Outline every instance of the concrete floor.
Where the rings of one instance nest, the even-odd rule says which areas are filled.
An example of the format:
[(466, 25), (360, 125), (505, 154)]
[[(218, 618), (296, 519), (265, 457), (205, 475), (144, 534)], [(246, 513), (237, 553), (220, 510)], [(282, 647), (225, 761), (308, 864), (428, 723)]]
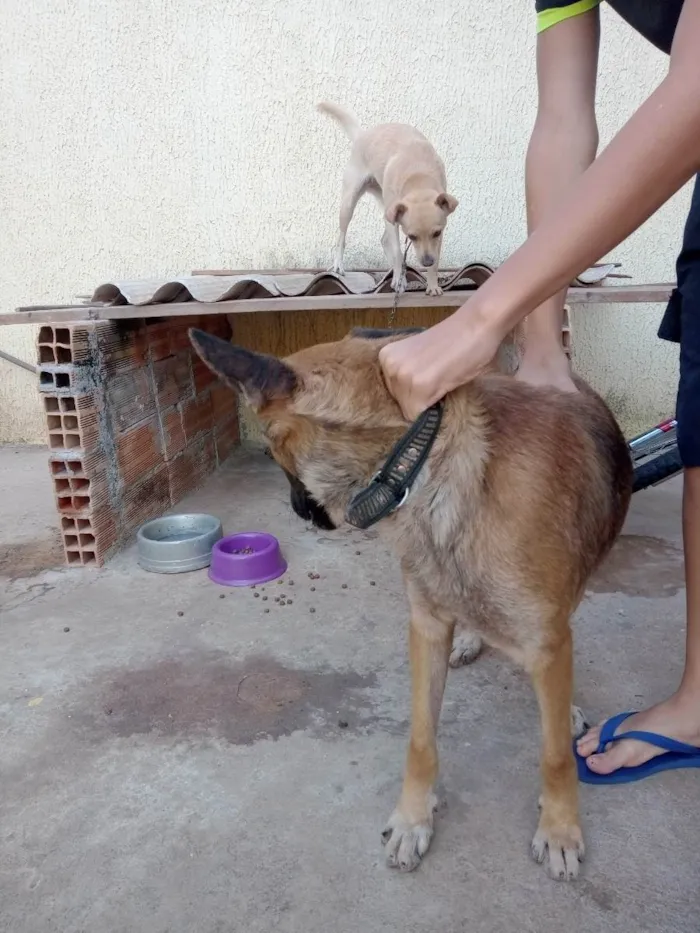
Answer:
[[(443, 800), (432, 850), (417, 873), (402, 876), (384, 867), (379, 836), (399, 790), (406, 741), (409, 700), (404, 597), (395, 565), (372, 532), (317, 533), (292, 516), (280, 472), (261, 455), (241, 454), (182, 506), (217, 513), (228, 532), (258, 527), (279, 535), (291, 567), (283, 582), (259, 591), (222, 589), (209, 582), (205, 571), (172, 578), (140, 571), (131, 548), (103, 570), (49, 569), (57, 554), (45, 450), (2, 448), (0, 476), (5, 501), (0, 539), (1, 616), (0, 689), (0, 930), (16, 933), (207, 933), (290, 931), (313, 933), (554, 931), (688, 933), (699, 930), (700, 775), (695, 771), (667, 774), (630, 787), (582, 790), (583, 822), (589, 853), (580, 881), (568, 886), (553, 882), (528, 857), (538, 794), (536, 705), (526, 678), (493, 653), (450, 675), (441, 729)], [(586, 599), (576, 621), (578, 702), (592, 718), (649, 703), (672, 691), (681, 669), (684, 634), (679, 482), (635, 496), (625, 536)], [(273, 598), (283, 592), (292, 601), (281, 607)]]

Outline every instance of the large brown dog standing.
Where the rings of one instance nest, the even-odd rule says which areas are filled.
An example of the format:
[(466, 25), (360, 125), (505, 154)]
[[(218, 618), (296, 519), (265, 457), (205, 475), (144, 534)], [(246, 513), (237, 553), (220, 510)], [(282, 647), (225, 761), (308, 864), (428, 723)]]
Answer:
[[(434, 785), (438, 770), (436, 733), (455, 628), (467, 630), (458, 653), (476, 653), (481, 640), (502, 650), (530, 673), (540, 706), (542, 731), (542, 785), (540, 821), (531, 847), (535, 859), (546, 862), (553, 878), (575, 879), (584, 848), (578, 813), (576, 768), (572, 750), (570, 712), (573, 688), (571, 619), (591, 575), (609, 551), (622, 526), (631, 495), (632, 467), (625, 440), (605, 403), (581, 382), (578, 395), (533, 387), (492, 372), (447, 396), (439, 435), (405, 505), (379, 523), (400, 558), (410, 606), (410, 651), (413, 689), (411, 734), (402, 793), (384, 834), (389, 864), (406, 871), (417, 867), (433, 836)], [(408, 426), (382, 379), (377, 353), (386, 342), (402, 336), (352, 335), (340, 342), (311, 347), (283, 360), (246, 351), (200, 331), (191, 331), (192, 345), (206, 364), (249, 402), (261, 420), (273, 455), (292, 483), (292, 505), (300, 516), (330, 527), (342, 524), (351, 497), (366, 485)]]

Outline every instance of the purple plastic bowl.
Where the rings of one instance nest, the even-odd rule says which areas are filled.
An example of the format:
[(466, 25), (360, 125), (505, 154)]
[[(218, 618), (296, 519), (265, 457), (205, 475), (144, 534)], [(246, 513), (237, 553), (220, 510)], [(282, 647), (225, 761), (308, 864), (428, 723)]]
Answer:
[[(216, 542), (212, 550), (209, 577), (215, 583), (226, 586), (248, 586), (268, 582), (281, 576), (287, 569), (287, 564), (282, 555), (278, 540), (270, 534), (259, 532), (246, 532), (225, 537)], [(242, 553), (249, 549), (253, 550), (249, 553)]]

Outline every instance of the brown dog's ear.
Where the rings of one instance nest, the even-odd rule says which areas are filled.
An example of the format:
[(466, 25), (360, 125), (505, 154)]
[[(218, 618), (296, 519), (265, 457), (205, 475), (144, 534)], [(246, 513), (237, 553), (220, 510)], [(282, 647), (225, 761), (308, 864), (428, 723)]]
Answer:
[(271, 400), (290, 398), (297, 385), (297, 374), (287, 364), (275, 357), (250, 351), (244, 348), (234, 346), (222, 339), (197, 329), (189, 329), (189, 336), (193, 347), (204, 363), (224, 382), (243, 395), (247, 402), (256, 410)]
[(443, 210), (446, 214), (450, 214), (457, 208), (459, 201), (453, 196), (446, 193), (441, 193), (436, 200), (436, 205)]
[(400, 202), (395, 202), (388, 207), (385, 213), (385, 218), (389, 224), (397, 224), (405, 213), (408, 207), (404, 203), (399, 201)]

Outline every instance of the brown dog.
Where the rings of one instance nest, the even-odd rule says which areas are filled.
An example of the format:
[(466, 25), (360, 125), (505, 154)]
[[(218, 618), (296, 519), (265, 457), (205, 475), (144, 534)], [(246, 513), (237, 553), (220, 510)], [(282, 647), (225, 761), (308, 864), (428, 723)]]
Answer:
[[(537, 388), (491, 372), (446, 397), (440, 432), (404, 506), (379, 523), (400, 558), (410, 606), (410, 648), (413, 694), (411, 735), (402, 794), (384, 834), (389, 864), (408, 871), (416, 867), (427, 850), (433, 833), (434, 787), (438, 769), (436, 733), (455, 626), (466, 628), (467, 655), (477, 653), (480, 638), (503, 651), (530, 673), (541, 709), (542, 741), (541, 815), (531, 850), (555, 878), (575, 879), (583, 852), (577, 797), (577, 775), (572, 750), (570, 712), (573, 688), (571, 619), (589, 578), (610, 549), (623, 524), (631, 495), (632, 468), (627, 445), (607, 405), (582, 382), (578, 395)], [(382, 380), (378, 351), (392, 336), (356, 332), (340, 342), (311, 347), (283, 360), (240, 349), (201, 331), (191, 331), (192, 344), (204, 362), (230, 386), (241, 392), (260, 417), (273, 455), (290, 478), (294, 511), (328, 528), (342, 523), (353, 495), (365, 487), (408, 426)]]
[(438, 282), (438, 269), (444, 228), (448, 217), (457, 207), (458, 200), (446, 192), (446, 179), (444, 165), (431, 143), (414, 127), (402, 124), (384, 124), (363, 130), (354, 114), (335, 104), (323, 101), (318, 106), (319, 111), (329, 115), (339, 122), (352, 142), (351, 154), (343, 176), (340, 213), (340, 230), (336, 244), (333, 271), (342, 274), (344, 269), (343, 259), (347, 229), (359, 199), (367, 192), (373, 194), (382, 206), (385, 218), (385, 229), (382, 239), (383, 250), (392, 269), (392, 289), (402, 291), (406, 286), (399, 235), (399, 226), (413, 245), (420, 263), (426, 268), (427, 295), (442, 295)]

